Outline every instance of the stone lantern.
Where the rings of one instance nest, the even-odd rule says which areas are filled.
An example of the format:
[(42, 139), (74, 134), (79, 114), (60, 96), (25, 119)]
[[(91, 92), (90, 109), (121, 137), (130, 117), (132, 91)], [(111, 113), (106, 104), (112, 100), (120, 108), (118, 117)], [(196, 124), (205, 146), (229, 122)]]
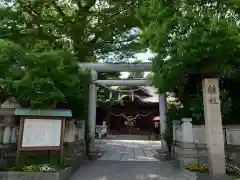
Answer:
[[(0, 127), (0, 131), (1, 143), (6, 144), (16, 143), (17, 141), (17, 129), (15, 125), (15, 117), (13, 113), (12, 114), (8, 114), (4, 115), (4, 118), (2, 123), (1, 121)], [(20, 104), (17, 102), (15, 98), (10, 98), (1, 104), (1, 109), (5, 109), (8, 110), (13, 109), (20, 108)]]

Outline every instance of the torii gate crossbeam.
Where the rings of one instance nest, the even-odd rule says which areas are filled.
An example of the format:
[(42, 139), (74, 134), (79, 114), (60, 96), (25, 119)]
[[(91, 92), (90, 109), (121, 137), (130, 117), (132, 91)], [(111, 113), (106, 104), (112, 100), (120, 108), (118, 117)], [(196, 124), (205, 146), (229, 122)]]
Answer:
[(94, 70), (98, 72), (148, 72), (152, 70), (152, 63), (148, 63), (148, 62), (146, 63), (112, 63), (108, 64), (104, 63), (80, 63), (79, 66), (81, 68), (89, 69), (90, 70)]
[(137, 80), (131, 79), (133, 80), (97, 80), (93, 82), (96, 84), (98, 84), (108, 86), (147, 86), (152, 85), (152, 82), (150, 80), (146, 79), (141, 79)]

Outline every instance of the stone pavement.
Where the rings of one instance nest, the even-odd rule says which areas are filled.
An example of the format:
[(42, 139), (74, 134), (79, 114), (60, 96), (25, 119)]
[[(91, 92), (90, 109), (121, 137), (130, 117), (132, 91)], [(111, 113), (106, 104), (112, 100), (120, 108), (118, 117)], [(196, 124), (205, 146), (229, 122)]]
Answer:
[(102, 140), (97, 142), (97, 144), (100, 144), (105, 147), (105, 151), (101, 157), (95, 161), (90, 161), (81, 167), (73, 176), (70, 180), (187, 180), (184, 176), (180, 169), (175, 166), (171, 163), (167, 161), (158, 161), (154, 156), (155, 150), (161, 148), (161, 143), (156, 141), (134, 141), (130, 140), (126, 141), (118, 140)]
[(154, 157), (155, 153), (155, 150), (161, 148), (161, 142), (159, 141), (144, 141), (124, 140), (104, 140), (102, 141), (106, 149), (104, 154), (103, 155), (99, 160), (103, 160), (128, 161), (159, 161)]

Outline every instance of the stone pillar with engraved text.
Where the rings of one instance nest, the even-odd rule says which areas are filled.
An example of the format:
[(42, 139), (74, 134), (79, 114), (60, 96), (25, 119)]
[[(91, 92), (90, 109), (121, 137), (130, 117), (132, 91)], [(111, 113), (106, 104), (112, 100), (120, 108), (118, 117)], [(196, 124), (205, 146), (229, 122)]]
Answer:
[(205, 118), (205, 126), (206, 138), (208, 153), (209, 164), (210, 172), (211, 172), (213, 176), (223, 176), (226, 174), (225, 165), (225, 153), (224, 144), (223, 131), (222, 122), (221, 111), (220, 102), (219, 83), (219, 79), (215, 78), (211, 78), (213, 79), (204, 79), (202, 83), (203, 89), (204, 114)]

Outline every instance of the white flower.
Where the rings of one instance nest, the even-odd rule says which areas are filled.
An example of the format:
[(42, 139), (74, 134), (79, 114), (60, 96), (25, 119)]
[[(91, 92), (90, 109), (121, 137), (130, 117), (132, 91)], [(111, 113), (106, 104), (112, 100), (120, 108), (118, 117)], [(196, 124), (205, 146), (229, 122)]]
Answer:
[(55, 168), (51, 167), (51, 165), (47, 164), (43, 164), (45, 165), (41, 165), (40, 170), (42, 172), (55, 172), (56, 171)]

